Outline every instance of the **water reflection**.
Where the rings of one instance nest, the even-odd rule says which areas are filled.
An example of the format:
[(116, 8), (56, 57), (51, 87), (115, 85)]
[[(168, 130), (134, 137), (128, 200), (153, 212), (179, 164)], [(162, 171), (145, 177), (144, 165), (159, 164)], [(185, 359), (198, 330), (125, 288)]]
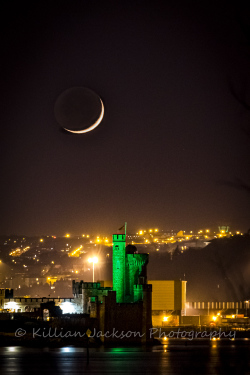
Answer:
[(9, 352), (17, 352), (19, 348), (20, 347), (8, 347), (7, 350)]
[(63, 353), (72, 353), (77, 351), (75, 349), (77, 348), (71, 347), (63, 347), (62, 349), (61, 347), (59, 351)]
[(186, 375), (222, 373), (228, 374), (232, 373), (245, 374), (250, 373), (250, 348), (247, 340), (221, 341), (202, 341), (186, 342), (182, 340), (173, 340), (169, 339), (162, 345), (151, 347), (128, 347), (124, 348), (120, 347), (106, 348), (102, 347), (97, 349), (90, 347), (90, 361), (87, 365), (87, 352), (86, 348), (76, 348), (72, 346), (67, 346), (60, 348), (37, 348), (11, 347), (0, 348), (0, 374), (8, 375), (11, 374), (34, 374), (36, 375), (43, 374), (78, 375), (91, 373), (100, 374), (126, 374), (130, 373), (141, 374), (149, 373), (159, 374)]

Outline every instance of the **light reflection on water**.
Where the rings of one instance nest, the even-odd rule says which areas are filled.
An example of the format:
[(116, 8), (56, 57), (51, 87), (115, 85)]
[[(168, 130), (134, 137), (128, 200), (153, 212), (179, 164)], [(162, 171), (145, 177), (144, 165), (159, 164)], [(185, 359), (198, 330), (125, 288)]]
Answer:
[(12, 352), (17, 352), (19, 348), (20, 347), (9, 347), (8, 346), (7, 351)]
[(62, 347), (64, 348), (60, 348), (60, 352), (65, 353), (71, 353), (75, 352), (74, 348), (75, 349), (77, 348), (69, 347)]
[(235, 369), (235, 373), (244, 374), (250, 373), (250, 347), (247, 340), (235, 340), (206, 341), (197, 340), (186, 343), (182, 340), (173, 339), (166, 341), (161, 345), (151, 347), (147, 346), (143, 347), (109, 347), (89, 348), (90, 357), (89, 364), (87, 364), (87, 349), (78, 347), (68, 346), (57, 348), (29, 348), (14, 346), (0, 348), (0, 374), (8, 375), (11, 374), (43, 374), (77, 375), (89, 373), (102, 374), (125, 374), (132, 373), (145, 375), (145, 373), (181, 375), (185, 372), (185, 375), (192, 374), (232, 373)]

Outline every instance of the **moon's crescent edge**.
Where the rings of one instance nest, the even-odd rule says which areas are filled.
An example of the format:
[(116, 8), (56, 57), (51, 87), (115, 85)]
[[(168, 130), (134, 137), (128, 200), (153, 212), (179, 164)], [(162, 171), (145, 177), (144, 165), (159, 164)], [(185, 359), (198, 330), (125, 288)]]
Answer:
[(99, 117), (94, 124), (92, 124), (89, 128), (82, 130), (80, 130), (76, 131), (65, 128), (63, 129), (65, 130), (72, 133), (79, 134), (85, 133), (91, 131), (97, 127), (100, 123), (102, 120), (104, 116), (104, 105), (100, 97), (101, 106), (102, 104), (102, 109)]

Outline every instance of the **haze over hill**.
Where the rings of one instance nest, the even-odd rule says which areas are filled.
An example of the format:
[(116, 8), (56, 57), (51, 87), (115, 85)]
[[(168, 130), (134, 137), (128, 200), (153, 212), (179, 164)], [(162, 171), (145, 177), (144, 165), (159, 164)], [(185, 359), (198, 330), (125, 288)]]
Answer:
[(250, 293), (250, 235), (236, 236), (230, 238), (216, 239), (203, 249), (189, 249), (180, 254), (180, 250), (175, 250), (172, 256), (167, 252), (150, 255), (150, 259), (148, 269), (148, 279), (178, 279), (187, 280), (187, 301), (232, 301), (245, 300), (249, 299)]
[[(60, 238), (44, 237), (43, 242), (38, 238), (26, 237), (1, 239), (0, 254), (0, 279), (1, 287), (13, 288), (16, 296), (30, 295), (34, 297), (38, 295), (70, 296), (72, 280), (93, 281), (92, 265), (87, 261), (91, 256), (98, 256), (98, 262), (95, 267), (95, 280), (112, 280), (112, 250), (111, 246), (93, 244), (81, 238)], [(194, 241), (186, 242), (187, 246), (183, 246), (183, 242), (179, 242), (164, 244), (139, 244), (135, 247), (139, 253), (149, 253), (148, 280), (187, 280), (187, 301), (216, 301), (221, 302), (250, 300), (250, 234), (227, 237), (214, 239), (205, 247), (187, 248), (194, 245)], [(197, 246), (206, 245), (203, 241), (198, 242)], [(73, 255), (78, 250), (79, 254)], [(13, 255), (19, 251), (20, 254)]]

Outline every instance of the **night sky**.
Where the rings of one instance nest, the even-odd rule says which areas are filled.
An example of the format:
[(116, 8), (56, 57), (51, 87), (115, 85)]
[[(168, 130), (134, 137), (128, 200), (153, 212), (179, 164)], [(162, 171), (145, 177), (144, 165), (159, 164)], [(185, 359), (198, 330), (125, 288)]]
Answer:
[[(250, 140), (245, 130), (250, 128), (250, 113), (235, 97), (250, 103), (250, 42), (247, 38), (248, 12), (239, 2), (184, 1), (101, 1), (35, 2), (31, 5), (26, 2), (5, 2), (8, 8), (1, 12), (3, 33), (1, 94), (2, 98), (0, 147), (1, 151), (1, 234), (54, 235), (115, 232), (127, 220), (130, 233), (141, 228), (157, 227), (161, 229), (193, 230), (225, 223), (236, 229), (247, 230), (250, 226), (250, 194), (243, 189), (231, 186), (237, 178), (249, 184)], [(54, 105), (57, 98), (64, 90), (76, 86), (88, 87), (100, 95), (106, 108), (103, 122), (90, 133), (75, 135), (62, 132), (54, 116)]]

